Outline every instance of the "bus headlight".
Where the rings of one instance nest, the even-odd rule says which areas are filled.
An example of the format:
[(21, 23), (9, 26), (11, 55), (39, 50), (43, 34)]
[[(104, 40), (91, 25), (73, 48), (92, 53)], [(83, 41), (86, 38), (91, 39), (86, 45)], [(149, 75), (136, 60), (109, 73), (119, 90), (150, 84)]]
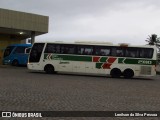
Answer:
[(4, 60), (4, 64), (10, 64), (11, 60)]

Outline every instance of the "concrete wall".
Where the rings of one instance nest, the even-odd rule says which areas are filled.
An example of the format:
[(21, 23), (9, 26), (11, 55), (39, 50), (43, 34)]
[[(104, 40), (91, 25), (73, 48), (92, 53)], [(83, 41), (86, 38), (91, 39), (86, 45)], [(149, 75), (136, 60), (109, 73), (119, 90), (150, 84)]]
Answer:
[(6, 47), (10, 44), (20, 43), (22, 41), (20, 40), (15, 40), (17, 39), (11, 40), (9, 35), (0, 35), (0, 64), (2, 64), (3, 54)]
[(38, 15), (29, 13), (15, 11), (3, 9), (0, 9), (0, 27), (17, 29), (25, 30), (30, 31), (34, 31), (45, 33), (49, 32), (48, 31), (48, 25), (49, 17), (47, 16)]
[(40, 15), (29, 13), (22, 12), (10, 10), (0, 8), (0, 64), (2, 63), (2, 59), (4, 50), (9, 44), (20, 43), (21, 43), (21, 40), (28, 38), (32, 38), (32, 42), (34, 42), (35, 36), (43, 34), (48, 32), (49, 17), (47, 16)]

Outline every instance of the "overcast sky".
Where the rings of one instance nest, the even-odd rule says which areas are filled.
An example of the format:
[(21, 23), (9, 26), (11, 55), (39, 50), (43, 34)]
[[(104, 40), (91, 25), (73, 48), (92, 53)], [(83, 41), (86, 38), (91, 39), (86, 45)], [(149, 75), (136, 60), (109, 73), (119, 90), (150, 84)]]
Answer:
[(42, 15), (49, 16), (49, 33), (36, 37), (36, 41), (54, 41), (58, 40), (67, 41), (72, 41), (83, 40), (90, 41), (88, 40), (95, 41), (101, 41), (117, 43), (129, 43), (135, 45), (141, 44), (146, 44), (145, 40), (149, 37), (147, 35), (156, 34), (160, 37), (160, 0), (42, 0), (0, 0), (0, 8), (2, 8), (25, 12), (34, 13)]

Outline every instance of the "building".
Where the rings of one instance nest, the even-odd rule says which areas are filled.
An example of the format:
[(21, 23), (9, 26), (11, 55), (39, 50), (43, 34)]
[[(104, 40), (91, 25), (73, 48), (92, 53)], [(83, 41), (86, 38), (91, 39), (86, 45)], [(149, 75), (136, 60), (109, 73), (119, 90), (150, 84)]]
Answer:
[(29, 13), (4, 9), (1, 9), (0, 7), (0, 64), (2, 64), (3, 53), (5, 48), (10, 44), (17, 43), (21, 43), (22, 40), (29, 38), (31, 38), (31, 39), (32, 44), (35, 40), (35, 36), (41, 35), (47, 33), (48, 33), (48, 31), (49, 17), (47, 16), (40, 15)]

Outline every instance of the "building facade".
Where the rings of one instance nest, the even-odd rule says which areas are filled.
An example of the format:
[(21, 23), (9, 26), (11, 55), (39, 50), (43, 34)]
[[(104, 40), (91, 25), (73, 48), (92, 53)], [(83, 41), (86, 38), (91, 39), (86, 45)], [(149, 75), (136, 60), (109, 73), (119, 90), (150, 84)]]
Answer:
[(34, 14), (32, 13), (28, 13), (17, 11), (9, 10), (0, 8), (0, 64), (2, 64), (3, 53), (5, 48), (10, 44), (19, 43), (21, 43), (22, 40), (29, 38), (31, 38), (31, 42), (34, 43), (35, 37), (36, 36), (44, 34), (49, 32), (48, 31), (49, 17), (47, 16)]

